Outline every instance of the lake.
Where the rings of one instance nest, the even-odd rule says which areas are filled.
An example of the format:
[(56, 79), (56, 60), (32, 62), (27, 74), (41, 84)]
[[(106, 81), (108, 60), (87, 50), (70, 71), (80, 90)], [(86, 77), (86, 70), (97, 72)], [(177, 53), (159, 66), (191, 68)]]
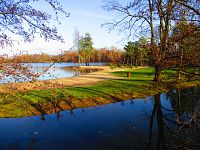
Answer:
[[(43, 74), (38, 77), (37, 80), (45, 80), (61, 78), (65, 78), (70, 77), (77, 76), (88, 73), (93, 72), (98, 70), (92, 69), (84, 69), (86, 70), (74, 69), (68, 67), (75, 66), (85, 66), (85, 64), (83, 63), (67, 63), (61, 62), (63, 63), (56, 63), (51, 66), (51, 63), (23, 63), (22, 65), (26, 66), (30, 66), (31, 70), (34, 72), (38, 73), (43, 72)], [(7, 77), (6, 77), (1, 80), (0, 79), (0, 83), (17, 82), (25, 82), (29, 80), (25, 78), (22, 77), (24, 76), (18, 78), (14, 78), (10, 76), (9, 76)], [(90, 63), (90, 66), (104, 66), (108, 64), (109, 63)], [(46, 70), (47, 67), (48, 69), (47, 71), (44, 72), (45, 69)], [(50, 66), (52, 67), (49, 67)]]
[[(0, 149), (19, 150), (17, 149), (28, 150), (127, 150), (162, 149), (175, 149), (180, 145), (179, 149), (183, 149), (185, 140), (188, 142), (194, 142), (194, 144), (200, 142), (200, 121), (197, 127), (195, 123), (193, 128), (186, 127), (178, 128), (183, 125), (176, 123), (181, 122), (188, 121), (196, 109), (200, 109), (200, 88), (195, 87), (190, 89), (176, 90), (166, 93), (164, 93), (142, 99), (136, 99), (113, 103), (101, 106), (64, 111), (55, 114), (38, 116), (31, 117), (0, 119)], [(193, 149), (199, 149), (199, 145), (194, 145)], [(191, 148), (187, 142), (186, 147)]]

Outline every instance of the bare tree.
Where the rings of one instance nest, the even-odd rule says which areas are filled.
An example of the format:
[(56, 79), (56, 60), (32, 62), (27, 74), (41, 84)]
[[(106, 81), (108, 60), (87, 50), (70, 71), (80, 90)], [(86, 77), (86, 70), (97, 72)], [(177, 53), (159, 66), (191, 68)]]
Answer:
[[(58, 14), (63, 13), (67, 18), (69, 15), (69, 13), (65, 12), (60, 3), (56, 0), (5, 0), (1, 0), (0, 3), (0, 29), (1, 27), (0, 35), (0, 39), (2, 47), (5, 43), (10, 43), (12, 42), (12, 38), (8, 36), (7, 32), (8, 33), (12, 33), (19, 36), (23, 37), (24, 41), (28, 41), (28, 42), (32, 41), (35, 37), (36, 34), (38, 34), (46, 40), (52, 39), (55, 40), (64, 41), (62, 37), (58, 35), (57, 30), (55, 26), (49, 26), (49, 22), (51, 19), (56, 19), (57, 22), (60, 23), (58, 19)], [(55, 17), (53, 18), (53, 16), (49, 13), (42, 10), (37, 9), (36, 5), (41, 4), (40, 3), (45, 4), (45, 2), (48, 8), (48, 5), (51, 9), (50, 11), (54, 11), (55, 13)]]
[[(111, 31), (112, 30), (118, 28), (122, 32), (129, 31), (129, 36), (133, 35), (144, 34), (150, 38), (151, 51), (153, 62), (155, 68), (155, 72), (154, 81), (159, 83), (160, 79), (160, 76), (163, 64), (162, 60), (163, 62), (168, 55), (167, 51), (169, 50), (169, 36), (171, 32), (171, 28), (174, 22), (180, 20), (183, 13), (187, 12), (187, 16), (188, 20), (193, 21), (199, 22), (199, 14), (200, 0), (186, 0), (182, 1), (176, 0), (147, 0), (149, 1), (141, 0), (133, 0), (126, 4), (122, 4), (117, 1), (113, 0), (106, 0), (104, 8), (109, 11), (115, 11), (120, 16), (111, 22), (113, 23), (105, 23)], [(156, 32), (157, 34), (159, 36), (156, 36)]]
[[(47, 41), (51, 39), (52, 40), (56, 40), (64, 43), (64, 39), (58, 34), (57, 29), (54, 25), (49, 22), (51, 21), (55, 21), (60, 24), (58, 17), (60, 13), (65, 15), (67, 17), (70, 15), (67, 13), (59, 2), (59, 0), (0, 0), (0, 44), (2, 48), (8, 45), (12, 45), (15, 39), (11, 36), (16, 35), (22, 37), (25, 42), (29, 42), (33, 41), (36, 37), (38, 35), (43, 38)], [(32, 74), (27, 66), (22, 66), (16, 61), (10, 62), (0, 61), (0, 75), (1, 77), (10, 75), (14, 77), (24, 77), (24, 76), (28, 77)], [(40, 7), (40, 5), (44, 6), (48, 8), (49, 12), (44, 11), (44, 9)], [(2, 56), (2, 60), (6, 58)]]
[[(78, 51), (80, 50), (80, 41), (81, 37), (79, 32), (77, 28), (76, 29), (75, 27), (73, 36), (74, 40), (73, 38), (74, 42), (73, 40), (74, 44), (75, 45), (73, 45), (75, 50)], [(78, 61), (80, 65), (81, 62), (80, 55), (78, 52)]]

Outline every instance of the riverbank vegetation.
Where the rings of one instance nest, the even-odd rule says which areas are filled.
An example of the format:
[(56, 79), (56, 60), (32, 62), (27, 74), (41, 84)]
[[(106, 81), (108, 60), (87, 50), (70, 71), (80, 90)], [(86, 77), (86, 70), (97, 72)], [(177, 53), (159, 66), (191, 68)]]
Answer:
[[(85, 107), (96, 106), (125, 100), (135, 98), (144, 97), (167, 91), (176, 88), (184, 88), (192, 86), (199, 86), (200, 84), (198, 80), (190, 80), (186, 81), (182, 76), (182, 81), (177, 81), (171, 78), (171, 77), (176, 75), (176, 72), (172, 70), (164, 70), (162, 76), (162, 82), (158, 83), (154, 83), (152, 80), (154, 76), (154, 68), (149, 68), (128, 69), (121, 71), (114, 71), (110, 74), (121, 78), (102, 81), (97, 84), (93, 85), (75, 87), (53, 88), (51, 89), (35, 90), (23, 92), (12, 92), (12, 94), (0, 94), (1, 101), (0, 102), (1, 104), (0, 117), (15, 117), (35, 115), (53, 113), (68, 109), (72, 109)], [(127, 72), (131, 72), (131, 77), (127, 79)]]

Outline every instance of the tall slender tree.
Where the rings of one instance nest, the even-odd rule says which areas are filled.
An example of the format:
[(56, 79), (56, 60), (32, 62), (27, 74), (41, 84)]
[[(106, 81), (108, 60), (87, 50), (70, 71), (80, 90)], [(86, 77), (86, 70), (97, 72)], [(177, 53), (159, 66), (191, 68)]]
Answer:
[(89, 66), (90, 59), (90, 55), (91, 55), (93, 50), (93, 46), (92, 46), (93, 44), (91, 36), (89, 33), (85, 33), (85, 36), (81, 37), (79, 41), (80, 47), (79, 51), (80, 55), (85, 63), (87, 67), (88, 66)]
[[(73, 41), (74, 45), (73, 46), (74, 50), (78, 51), (80, 48), (80, 37), (81, 39), (80, 34), (77, 28), (76, 29), (75, 27), (74, 32), (73, 39), (74, 37)], [(78, 61), (80, 65), (81, 60), (80, 59), (80, 55), (78, 55)], [(79, 53), (78, 52), (78, 54), (79, 54)]]
[(131, 65), (138, 66), (138, 58), (139, 52), (138, 54), (139, 50), (139, 44), (136, 40), (136, 42), (131, 42), (130, 40), (126, 46), (125, 44), (124, 50), (126, 51), (127, 57), (126, 56), (127, 60), (127, 65), (130, 65), (133, 66)]
[(143, 37), (142, 37), (138, 40), (139, 46), (139, 57), (138, 55), (139, 59), (138, 57), (139, 61), (139, 65), (141, 66), (145, 65), (149, 63), (148, 56), (149, 51), (149, 47), (147, 39)]

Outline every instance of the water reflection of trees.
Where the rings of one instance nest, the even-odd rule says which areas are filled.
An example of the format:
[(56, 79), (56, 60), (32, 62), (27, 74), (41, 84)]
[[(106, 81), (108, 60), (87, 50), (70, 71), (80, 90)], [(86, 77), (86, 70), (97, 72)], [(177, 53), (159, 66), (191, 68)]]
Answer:
[[(19, 141), (15, 143), (11, 144), (8, 145), (8, 149), (11, 150), (19, 150), (23, 149), (30, 150), (36, 150), (36, 148), (37, 140), (35, 138), (31, 138), (31, 140), (30, 138), (26, 145), (21, 145)], [(1, 146), (0, 148), (1, 150)]]
[(181, 90), (179, 89), (175, 90), (172, 94), (168, 94), (167, 96), (169, 99), (171, 103), (172, 107), (178, 114), (181, 113), (185, 113), (183, 112), (187, 113), (193, 111), (197, 108), (199, 107), (200, 103), (200, 96), (199, 94), (200, 92), (198, 88), (193, 88), (189, 89), (185, 89)]
[[(160, 150), (177, 149), (183, 150), (190, 149), (197, 150), (200, 146), (200, 112), (200, 106), (199, 99), (200, 101), (199, 92), (200, 92), (198, 88), (194, 88), (193, 90), (175, 90), (169, 93), (165, 94), (159, 94), (154, 96), (152, 100), (153, 104), (152, 110), (150, 112), (150, 117), (148, 114), (148, 124), (147, 122), (148, 133), (144, 132), (140, 130), (137, 131), (137, 127), (133, 130), (132, 126), (125, 128), (123, 134), (119, 135), (119, 137), (104, 137), (103, 143), (107, 149), (108, 145), (111, 149), (120, 149), (124, 150), (128, 149), (133, 150), (133, 149), (142, 150), (152, 150), (156, 149)], [(64, 112), (59, 112), (55, 114), (58, 119), (64, 118)], [(72, 116), (76, 115), (76, 110), (71, 110), (67, 112)], [(87, 112), (87, 109), (82, 108), (79, 112), (83, 113)], [(120, 102), (123, 107), (128, 103), (125, 102)], [(42, 115), (40, 119), (45, 120), (45, 115)], [(129, 104), (134, 104), (135, 100), (131, 100)], [(95, 107), (91, 109), (98, 109), (102, 107)], [(29, 142), (33, 144), (30, 144), (34, 146), (34, 142)], [(165, 104), (167, 100), (169, 103)], [(13, 145), (14, 147), (19, 145)]]
[[(199, 149), (200, 145), (200, 115), (199, 110), (200, 112), (199, 105), (200, 107), (199, 100), (199, 92), (198, 88), (194, 88), (191, 92), (191, 90), (185, 91), (177, 90), (173, 93), (168, 93), (166, 97), (170, 100), (172, 109), (165, 108), (162, 104), (161, 98), (160, 94), (154, 96), (154, 104), (150, 119), (149, 126), (149, 137), (147, 147), (146, 149), (159, 149), (163, 150), (168, 149)], [(155, 142), (153, 136), (154, 123), (156, 127), (155, 127), (157, 134)]]
[(74, 76), (80, 76), (81, 75), (90, 73), (95, 72), (102, 70), (103, 69), (93, 68), (87, 68), (73, 67), (66, 67), (61, 69), (64, 69), (62, 70), (70, 71), (74, 73)]
[[(152, 150), (156, 149), (160, 150), (177, 149), (199, 149), (200, 145), (200, 122), (199, 105), (200, 107), (199, 98), (199, 89), (195, 89), (191, 90), (176, 90), (172, 92), (166, 94), (158, 94), (153, 97), (153, 106), (152, 110), (150, 114), (149, 121), (148, 125), (149, 131), (148, 133), (140, 133), (132, 135), (131, 131), (126, 133), (126, 141), (122, 140), (121, 144), (115, 143), (116, 141), (109, 140), (107, 144), (109, 143), (115, 145), (115, 146), (110, 149), (143, 149)], [(170, 102), (171, 106), (164, 104), (165, 100), (166, 101)], [(122, 143), (131, 143), (126, 146), (120, 147), (123, 145)], [(58, 120), (60, 118), (60, 114), (58, 112), (57, 116)], [(71, 111), (71, 115), (75, 115), (72, 109)], [(123, 106), (126, 104), (122, 101), (121, 104)], [(134, 103), (134, 99), (130, 103)], [(144, 137), (149, 137), (145, 140)], [(81, 112), (83, 113), (86, 111), (84, 110)]]

